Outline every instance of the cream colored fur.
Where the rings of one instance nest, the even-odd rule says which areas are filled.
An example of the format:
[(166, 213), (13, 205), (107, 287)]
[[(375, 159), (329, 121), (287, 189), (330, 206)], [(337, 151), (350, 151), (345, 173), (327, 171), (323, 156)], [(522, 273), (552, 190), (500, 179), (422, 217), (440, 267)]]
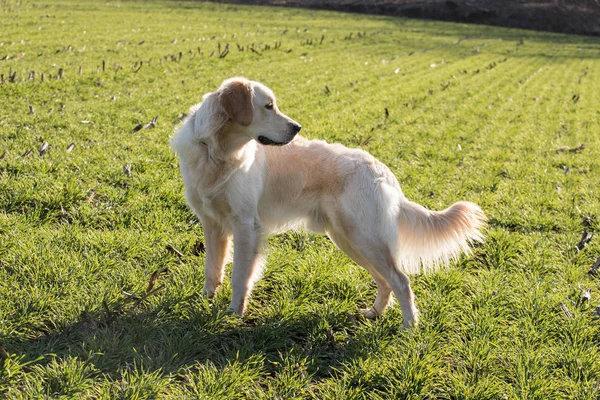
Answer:
[(364, 151), (297, 136), (300, 126), (278, 110), (274, 94), (262, 84), (241, 78), (233, 78), (224, 82), (217, 91), (204, 96), (202, 103), (194, 107), (172, 141), (172, 146), (179, 156), (187, 202), (202, 222), (207, 250), (203, 294), (211, 297), (222, 280), (223, 270), (232, 240), (235, 244), (233, 261), (231, 310), (242, 314), (254, 282), (260, 272), (262, 260), (260, 248), (265, 234), (300, 227), (325, 233), (355, 262), (368, 270), (377, 283), (378, 293), (373, 306), (363, 313), (368, 317), (374, 317), (382, 313), (390, 303), (392, 290), (400, 302), (405, 326), (415, 326), (419, 319), (408, 275), (430, 271), (469, 250), (470, 242), (483, 240), (481, 230), (486, 218), (478, 205), (461, 201), (440, 212), (431, 211), (405, 198), (395, 177), (386, 166)]

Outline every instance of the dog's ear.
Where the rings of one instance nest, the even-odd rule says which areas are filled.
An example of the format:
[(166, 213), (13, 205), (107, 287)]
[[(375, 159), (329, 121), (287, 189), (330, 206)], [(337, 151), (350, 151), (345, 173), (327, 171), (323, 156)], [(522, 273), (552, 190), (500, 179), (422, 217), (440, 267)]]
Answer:
[(206, 139), (214, 135), (225, 125), (226, 121), (218, 103), (217, 93), (209, 92), (204, 95), (202, 103), (195, 106), (190, 110), (190, 119), (194, 119), (194, 130), (197, 136), (201, 139)]
[(223, 110), (232, 120), (241, 125), (245, 126), (249, 126), (253, 119), (252, 90), (250, 82), (239, 80), (230, 80), (229, 82), (225, 82), (219, 91), (219, 100), (220, 106)]

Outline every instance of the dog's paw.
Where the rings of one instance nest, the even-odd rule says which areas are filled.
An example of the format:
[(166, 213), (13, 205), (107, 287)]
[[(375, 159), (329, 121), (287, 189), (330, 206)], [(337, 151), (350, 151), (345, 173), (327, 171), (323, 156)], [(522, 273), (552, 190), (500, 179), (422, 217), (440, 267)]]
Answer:
[(419, 323), (419, 313), (416, 307), (412, 307), (411, 312), (407, 312), (403, 311), (403, 321), (402, 328), (405, 329), (410, 329), (417, 328)]
[(408, 321), (404, 320), (402, 324), (402, 329), (406, 330), (407, 329), (414, 329), (418, 327), (418, 320), (410, 321)]
[(244, 314), (238, 311), (231, 307), (230, 307), (223, 313), (227, 316), (233, 318), (243, 318)]
[(201, 295), (204, 297), (213, 298), (217, 289), (219, 285), (211, 285), (205, 284), (202, 291)]
[(361, 309), (360, 311), (363, 316), (368, 319), (372, 319), (370, 320), (376, 319), (379, 315), (375, 309), (371, 308), (367, 308), (365, 309)]

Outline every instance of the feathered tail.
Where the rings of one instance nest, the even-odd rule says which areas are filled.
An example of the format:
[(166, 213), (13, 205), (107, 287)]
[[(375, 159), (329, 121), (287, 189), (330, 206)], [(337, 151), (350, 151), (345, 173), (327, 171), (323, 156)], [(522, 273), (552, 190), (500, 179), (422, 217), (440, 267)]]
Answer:
[(480, 207), (473, 203), (467, 202), (458, 202), (443, 211), (431, 211), (416, 203), (408, 201), (402, 201), (399, 208), (398, 225), (399, 234), (397, 258), (403, 270), (410, 274), (433, 271), (443, 264), (457, 258), (462, 252), (469, 253), (472, 242), (484, 241), (484, 236), (480, 230), (485, 224), (486, 218)]

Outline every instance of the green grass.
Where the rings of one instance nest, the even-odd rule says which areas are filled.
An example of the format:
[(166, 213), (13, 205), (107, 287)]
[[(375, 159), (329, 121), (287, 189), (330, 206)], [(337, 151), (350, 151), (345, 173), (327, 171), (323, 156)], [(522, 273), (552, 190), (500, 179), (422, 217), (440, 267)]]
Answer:
[[(0, 63), (0, 155), (0, 257), (0, 342), (7, 353), (0, 361), (0, 398), (294, 398), (597, 399), (600, 395), (600, 323), (594, 316), (600, 279), (586, 275), (600, 251), (597, 237), (580, 253), (574, 251), (588, 216), (590, 232), (599, 230), (600, 200), (600, 39), (468, 25), (279, 8), (231, 6), (190, 2), (1, 2), (0, 17)], [(266, 83), (279, 96), (281, 109), (304, 126), (303, 135), (366, 149), (391, 167), (409, 198), (436, 210), (462, 199), (479, 203), (490, 218), (487, 242), (446, 270), (412, 279), (423, 322), (418, 330), (401, 330), (402, 317), (397, 304), (375, 322), (360, 319), (358, 309), (370, 305), (377, 291), (369, 276), (322, 236), (293, 232), (271, 237), (265, 277), (258, 283), (244, 320), (225, 314), (231, 292), (228, 281), (213, 300), (202, 299), (202, 229), (185, 204), (177, 160), (167, 144), (180, 116), (223, 80), (237, 74)], [(157, 127), (131, 132), (133, 127), (157, 117)], [(585, 144), (580, 152), (556, 152), (555, 148)], [(592, 288), (591, 302), (580, 301), (581, 288)], [(37, 152), (43, 140), (51, 146), (42, 157)], [(145, 297), (152, 277), (156, 284)]]

